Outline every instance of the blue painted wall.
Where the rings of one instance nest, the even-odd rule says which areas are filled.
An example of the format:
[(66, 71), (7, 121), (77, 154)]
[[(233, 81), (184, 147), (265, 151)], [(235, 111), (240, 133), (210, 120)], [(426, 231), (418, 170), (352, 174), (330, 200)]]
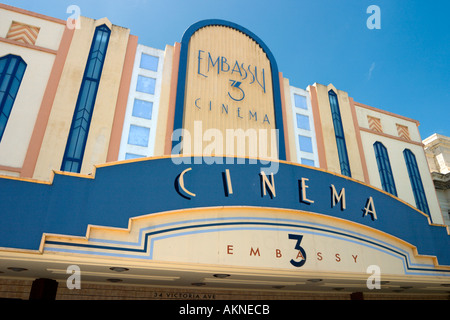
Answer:
[[(216, 206), (249, 206), (281, 208), (310, 211), (356, 222), (385, 232), (417, 246), (419, 254), (438, 256), (440, 265), (450, 265), (450, 238), (445, 227), (429, 225), (427, 217), (394, 197), (353, 180), (311, 168), (280, 162), (278, 172), (274, 175), (276, 196), (263, 195), (260, 171), (262, 166), (254, 164), (204, 164), (174, 164), (171, 158), (160, 158), (112, 165), (98, 168), (93, 179), (67, 175), (56, 174), (51, 185), (5, 178), (0, 178), (0, 247), (38, 250), (43, 233), (54, 233), (68, 235), (85, 236), (88, 224), (126, 228), (130, 218), (163, 211)], [(342, 211), (340, 204), (331, 207), (331, 183), (339, 191), (345, 187), (347, 207)], [(307, 198), (315, 201), (311, 204), (301, 202), (299, 183), (300, 178), (308, 178)], [(193, 168), (184, 175), (184, 185), (197, 197), (188, 197), (178, 186), (178, 178), (181, 172), (188, 168)], [(368, 197), (373, 197), (377, 218), (373, 220), (370, 214), (363, 216)], [(224, 179), (225, 169), (229, 169), (234, 193), (227, 196)]]

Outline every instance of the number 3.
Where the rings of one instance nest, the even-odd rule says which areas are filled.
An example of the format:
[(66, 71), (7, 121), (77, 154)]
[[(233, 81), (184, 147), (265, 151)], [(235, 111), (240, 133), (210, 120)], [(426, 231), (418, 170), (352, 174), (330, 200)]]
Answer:
[(289, 234), (288, 237), (292, 240), (297, 240), (295, 247), (294, 246), (295, 249), (300, 251), (299, 255), (297, 257), (301, 256), (302, 258), (302, 260), (298, 261), (296, 261), (293, 259), (290, 260), (290, 262), (293, 266), (298, 267), (300, 267), (304, 265), (306, 261), (306, 253), (304, 249), (300, 246), (303, 236), (304, 235)]

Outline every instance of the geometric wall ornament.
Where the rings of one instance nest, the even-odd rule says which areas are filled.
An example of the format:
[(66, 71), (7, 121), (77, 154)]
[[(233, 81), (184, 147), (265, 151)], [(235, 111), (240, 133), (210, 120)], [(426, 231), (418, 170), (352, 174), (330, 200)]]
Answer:
[(34, 26), (28, 25), (14, 21), (13, 21), (6, 37), (8, 39), (10, 39), (24, 43), (34, 45), (36, 41), (40, 28)]
[(379, 132), (383, 132), (382, 128), (381, 121), (379, 118), (371, 117), (372, 116), (367, 116), (369, 125), (369, 128), (374, 131)]
[(406, 140), (410, 140), (410, 138), (409, 131), (407, 126), (403, 126), (403, 125), (396, 124), (397, 128), (398, 136)]

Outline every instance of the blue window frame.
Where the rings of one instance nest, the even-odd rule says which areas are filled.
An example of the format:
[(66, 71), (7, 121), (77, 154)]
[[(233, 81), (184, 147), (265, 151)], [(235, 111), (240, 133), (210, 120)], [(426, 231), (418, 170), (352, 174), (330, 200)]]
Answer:
[(338, 153), (340, 164), (341, 174), (346, 176), (351, 177), (351, 173), (345, 138), (344, 133), (340, 111), (338, 100), (336, 93), (332, 89), (328, 93), (332, 116), (335, 134)]
[(307, 106), (306, 97), (296, 94), (294, 94), (294, 103), (295, 107), (296, 107), (307, 110), (308, 108)]
[(110, 30), (105, 24), (96, 28), (90, 50), (81, 85), (67, 142), (63, 160), (61, 170), (80, 173), (86, 144), (94, 106), (102, 71), (107, 49), (110, 35)]
[(387, 150), (383, 144), (379, 142), (375, 142), (373, 146), (374, 146), (375, 155), (382, 186), (383, 190), (397, 197), (397, 193), (394, 179)]
[(152, 116), (152, 114), (153, 102), (141, 100), (140, 99), (136, 99), (135, 98), (132, 112), (132, 116), (151, 120)]
[(306, 130), (310, 130), (310, 128), (309, 117), (304, 115), (298, 114), (296, 114), (297, 126), (297, 128)]
[(0, 58), (0, 141), (1, 141), (18, 91), (27, 65), (21, 57), (10, 54)]
[(140, 68), (146, 69), (148, 70), (155, 71), (156, 73), (158, 66), (159, 58), (154, 56), (143, 53), (142, 52), (140, 64)]
[(129, 135), (128, 140), (128, 144), (133, 145), (145, 147), (148, 147), (149, 142), (150, 128), (133, 125), (130, 125)]
[(313, 153), (312, 139), (309, 137), (301, 135), (298, 136), (299, 140), (299, 146), (301, 151), (307, 152), (309, 153)]
[(155, 78), (152, 78), (139, 75), (137, 80), (137, 84), (136, 89), (137, 91), (149, 94), (154, 95), (155, 92), (156, 80)]
[(403, 153), (407, 168), (416, 204), (416, 207), (423, 212), (427, 214), (431, 214), (430, 213), (427, 200), (423, 186), (421, 177), (415, 156), (410, 149), (404, 149)]

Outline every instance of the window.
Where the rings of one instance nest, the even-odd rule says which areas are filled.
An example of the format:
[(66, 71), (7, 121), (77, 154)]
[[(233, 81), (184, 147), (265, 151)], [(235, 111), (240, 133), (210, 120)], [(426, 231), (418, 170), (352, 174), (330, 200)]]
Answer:
[(427, 214), (430, 214), (428, 205), (421, 178), (419, 170), (417, 164), (416, 158), (412, 151), (408, 149), (404, 149), (403, 153), (407, 168), (416, 204), (416, 207), (423, 212)]
[(156, 79), (143, 76), (139, 75), (138, 77), (136, 90), (140, 92), (141, 92), (154, 95), (153, 94), (155, 93), (155, 89)]
[(125, 154), (125, 158), (126, 160), (133, 159), (142, 158), (146, 156), (142, 155), (140, 155), (131, 153), (127, 153)]
[(140, 64), (140, 68), (146, 69), (152, 71), (157, 71), (158, 67), (159, 58), (154, 56), (143, 53), (142, 52)]
[(297, 123), (297, 128), (306, 130), (310, 130), (309, 117), (305, 115), (297, 114), (296, 113)]
[(300, 150), (306, 152), (313, 153), (312, 139), (310, 137), (299, 135), (299, 142)]
[(152, 114), (153, 102), (136, 99), (135, 98), (132, 113), (133, 116), (136, 117), (147, 119), (151, 120), (152, 116)]
[(306, 97), (296, 94), (294, 94), (294, 101), (295, 107), (296, 107), (307, 110), (308, 109), (306, 99)]
[(341, 174), (346, 176), (351, 177), (351, 173), (347, 151), (344, 133), (342, 123), (339, 106), (338, 99), (336, 93), (332, 90), (328, 92), (334, 128), (338, 153), (340, 164)]
[(128, 140), (128, 144), (146, 147), (148, 146), (150, 130), (150, 128), (143, 127), (139, 126), (131, 125), (130, 128)]
[(383, 144), (379, 142), (375, 142), (373, 146), (374, 146), (375, 155), (382, 186), (383, 190), (397, 197), (397, 193), (392, 171), (387, 150)]
[(91, 46), (80, 89), (71, 126), (64, 156), (61, 168), (62, 171), (80, 172), (92, 116), (105, 57), (110, 35), (110, 31), (105, 24), (96, 28)]
[(2, 138), (18, 91), (27, 65), (26, 64), (21, 57), (11, 54), (0, 58), (0, 142)]
[(310, 159), (302, 158), (301, 159), (301, 164), (302, 164), (310, 166), (315, 166), (315, 161)]

